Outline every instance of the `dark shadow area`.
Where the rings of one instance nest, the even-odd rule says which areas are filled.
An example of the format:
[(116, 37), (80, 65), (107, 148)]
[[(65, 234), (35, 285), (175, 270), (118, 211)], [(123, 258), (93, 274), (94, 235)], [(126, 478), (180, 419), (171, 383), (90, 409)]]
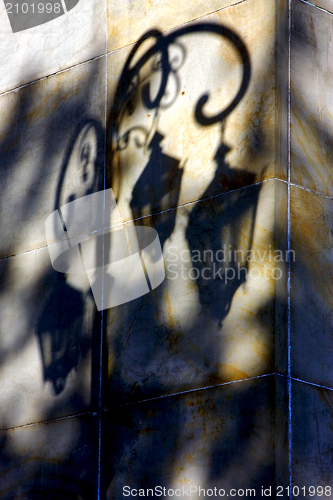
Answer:
[[(25, 261), (25, 252), (18, 245), (10, 233), (2, 249), (4, 255), (14, 257), (1, 259), (1, 278), (0, 293), (3, 298), (7, 293), (14, 304), (7, 304), (14, 312), (13, 331), (9, 331), (13, 339), (0, 354), (0, 366), (5, 369), (9, 359), (16, 362), (34, 341), (39, 348), (40, 359), (33, 357), (21, 363), (20, 370), (14, 368), (11, 390), (13, 395), (6, 407), (1, 405), (1, 430), (1, 439), (0, 497), (6, 500), (22, 499), (37, 500), (42, 498), (63, 499), (91, 499), (97, 497), (98, 441), (98, 419), (88, 414), (90, 394), (84, 393), (84, 384), (79, 374), (90, 355), (92, 359), (91, 406), (97, 405), (99, 384), (100, 316), (91, 306), (91, 294), (74, 287), (65, 276), (52, 270), (49, 264), (43, 266), (43, 250), (35, 250), (41, 264), (32, 288), (26, 293), (25, 282), (29, 277), (31, 261)], [(50, 205), (56, 209), (73, 195), (63, 183), (67, 169), (75, 164), (89, 182), (89, 187), (80, 196), (103, 189), (104, 156), (104, 132), (98, 120), (91, 117), (87, 95), (94, 86), (98, 72), (98, 63), (93, 63), (80, 82), (80, 90), (69, 98), (67, 90), (60, 83), (54, 96), (44, 95), (43, 112), (36, 124), (36, 104), (40, 98), (40, 89), (33, 85), (28, 85), (15, 94), (14, 110), (0, 139), (0, 174), (2, 182), (2, 200), (9, 212), (13, 200), (8, 195), (16, 175), (22, 186), (21, 195), (14, 203), (18, 227), (12, 226), (17, 235), (24, 229), (22, 222), (36, 219), (41, 204), (43, 208), (43, 198), (48, 189), (53, 166), (58, 163), (59, 151), (65, 152), (59, 168), (57, 189), (49, 195), (52, 199)], [(55, 420), (49, 423), (18, 427), (11, 419), (19, 414), (21, 406), (32, 415), (38, 414), (38, 421)], [(38, 157), (41, 163), (32, 168), (28, 179), (17, 173), (29, 152), (33, 158), (36, 139), (39, 146)], [(15, 380), (15, 371), (26, 372), (31, 380), (31, 387), (27, 393)], [(14, 327), (23, 311), (15, 309), (15, 289), (21, 287), (19, 305), (25, 308), (24, 324)], [(96, 141), (93, 159), (89, 142), (84, 139), (87, 128), (93, 128)], [(43, 380), (41, 386), (34, 385), (35, 372), (41, 364)], [(74, 148), (78, 138), (82, 139), (81, 147)], [(32, 416), (27, 415), (24, 424), (30, 424)], [(69, 377), (71, 377), (71, 389), (66, 392)], [(72, 153), (80, 155), (73, 161)], [(56, 416), (71, 416), (57, 420)], [(85, 415), (72, 415), (84, 411)], [(92, 171), (93, 179), (86, 174)]]
[(64, 388), (68, 374), (71, 370), (76, 368), (81, 358), (86, 355), (89, 345), (89, 339), (81, 338), (83, 327), (83, 298), (80, 292), (67, 285), (64, 279), (60, 279), (53, 289), (48, 299), (38, 323), (37, 334), (39, 339), (42, 356), (44, 372), (44, 381), (51, 381), (55, 394), (59, 394)]
[[(3, 411), (0, 435), (1, 460), (0, 473), (0, 496), (4, 499), (106, 500), (123, 498), (123, 485), (135, 488), (173, 487), (177, 481), (185, 486), (200, 481), (203, 488), (256, 488), (256, 498), (261, 497), (261, 487), (274, 487), (274, 426), (275, 394), (273, 374), (250, 382), (248, 373), (232, 366), (232, 349), (247, 353), (246, 335), (238, 336), (242, 321), (231, 333), (227, 323), (237, 294), (247, 286), (248, 261), (244, 257), (252, 249), (259, 205), (264, 184), (255, 182), (264, 172), (249, 172), (242, 166), (230, 164), (227, 157), (231, 150), (225, 137), (227, 121), (245, 96), (251, 81), (251, 62), (245, 42), (231, 29), (212, 23), (197, 23), (163, 34), (157, 30), (148, 30), (131, 50), (120, 75), (108, 119), (107, 132), (86, 108), (86, 100), (98, 72), (98, 62), (92, 66), (91, 72), (78, 86), (85, 91), (69, 99), (65, 90), (59, 90), (57, 97), (59, 103), (42, 125), (48, 131), (42, 144), (42, 166), (33, 173), (34, 180), (25, 191), (20, 215), (27, 220), (34, 215), (51, 170), (48, 166), (59, 150), (64, 151), (55, 192), (51, 193), (54, 211), (80, 198), (107, 188), (113, 188), (118, 203), (126, 187), (123, 175), (131, 169), (140, 153), (145, 158), (126, 199), (128, 211), (137, 224), (156, 228), (164, 252), (167, 278), (155, 291), (103, 312), (98, 312), (89, 286), (78, 287), (68, 275), (58, 273), (49, 267), (38, 278), (29, 300), (39, 307), (27, 309), (26, 331), (0, 353), (0, 368), (4, 367), (8, 359), (17, 357), (33, 341), (38, 345), (42, 369), (41, 387), (48, 386), (53, 399), (40, 412), (40, 421), (53, 421), (14, 429)], [(219, 124), (217, 147), (206, 154), (207, 161), (215, 160), (215, 172), (199, 198), (179, 206), (188, 162), (166, 146), (171, 134), (161, 126), (161, 113), (173, 109), (182, 87), (181, 72), (189, 57), (186, 35), (196, 35), (199, 44), (203, 37), (218, 37), (228, 42), (237, 55), (241, 73), (233, 98), (225, 108), (207, 112), (212, 97), (207, 90), (192, 102), (192, 119), (196, 126), (204, 128)], [(31, 85), (20, 90), (15, 110), (0, 141), (1, 193), (5, 197), (16, 167), (39, 132), (39, 127), (30, 123), (36, 93)], [(268, 155), (266, 132), (261, 124), (254, 126), (251, 117), (243, 116), (248, 122), (251, 150), (247, 163)], [(281, 294), (274, 303), (271, 296), (263, 298), (256, 319), (274, 331), (274, 307), (284, 309), (286, 298)], [(9, 294), (15, 277), (25, 280), (21, 267), (15, 276), (7, 257), (0, 267), (0, 295)], [(85, 401), (78, 372), (90, 355), (91, 361), (89, 404)], [(79, 189), (66, 180), (67, 173), (79, 168), (82, 182)], [(120, 162), (120, 154), (131, 148), (136, 152), (132, 163)], [(243, 252), (243, 257), (216, 260), (220, 252)], [(4, 257), (16, 255), (15, 241), (5, 243)], [(255, 107), (256, 118), (268, 112), (266, 103), (258, 101)], [(267, 357), (267, 373), (275, 369), (272, 351)], [(136, 112), (140, 108), (150, 120), (148, 127)], [(328, 321), (318, 305), (317, 313), (323, 323)], [(71, 380), (75, 380), (72, 391), (64, 397)], [(305, 280), (306, 268), (300, 264), (299, 272)], [(104, 286), (111, 286), (114, 280), (110, 275)], [(72, 8), (78, 1), (66, 2)], [(189, 301), (198, 298), (194, 308)]]
[[(89, 499), (97, 498), (97, 486), (96, 482), (98, 462), (98, 423), (96, 417), (89, 415), (45, 423), (39, 424), (30, 428), (20, 428), (5, 432), (0, 434), (1, 457), (0, 474), (0, 489), (1, 497), (5, 500), (23, 499), (32, 500), (41, 500), (46, 498), (54, 500), (64, 499), (68, 500)], [(14, 449), (22, 448), (20, 455), (16, 455)], [(34, 444), (37, 440), (38, 446)]]
[[(163, 209), (163, 204), (169, 207), (177, 207), (183, 170), (179, 168), (180, 161), (163, 153), (160, 144), (164, 137), (156, 131), (148, 146), (150, 153), (150, 157), (148, 162), (138, 180), (133, 190), (130, 205), (134, 219), (141, 219), (146, 214), (160, 213)], [(161, 245), (163, 250), (164, 243), (173, 233), (175, 223), (175, 219), (171, 220), (170, 213), (161, 217), (158, 225), (154, 226), (160, 236)]]

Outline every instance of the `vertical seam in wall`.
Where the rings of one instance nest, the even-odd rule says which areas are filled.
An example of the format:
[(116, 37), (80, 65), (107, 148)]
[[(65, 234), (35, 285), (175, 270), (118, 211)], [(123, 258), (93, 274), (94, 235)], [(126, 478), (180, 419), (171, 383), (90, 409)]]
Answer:
[(288, 0), (288, 122), (287, 126), (288, 130), (288, 161), (287, 170), (288, 192), (287, 225), (288, 266), (287, 264), (288, 279), (287, 283), (288, 311), (288, 327), (287, 339), (288, 345), (288, 367), (287, 371), (288, 389), (288, 455), (289, 477), (289, 498), (292, 499), (292, 423), (291, 378), (291, 276), (290, 259), (289, 259), (291, 247), (290, 237), (291, 235), (291, 222), (290, 218), (291, 212), (291, 184), (290, 186), (291, 178), (291, 27), (292, 5), (292, 0)]

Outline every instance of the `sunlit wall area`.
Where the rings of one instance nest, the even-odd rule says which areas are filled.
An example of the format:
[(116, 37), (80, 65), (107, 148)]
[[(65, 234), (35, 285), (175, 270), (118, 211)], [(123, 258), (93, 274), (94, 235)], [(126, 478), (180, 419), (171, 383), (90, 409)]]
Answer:
[[(291, 389), (292, 453), (292, 473), (295, 486), (323, 486), (325, 495), (329, 496), (333, 484), (332, 463), (332, 372), (331, 368), (332, 348), (332, 293), (331, 289), (332, 263), (332, 112), (332, 46), (333, 14), (331, 2), (323, 0), (306, 2), (294, 1), (292, 8), (291, 56), (291, 206), (291, 244), (298, 256), (291, 270), (291, 374), (294, 379)], [(314, 491), (317, 496), (322, 492), (320, 488)]]

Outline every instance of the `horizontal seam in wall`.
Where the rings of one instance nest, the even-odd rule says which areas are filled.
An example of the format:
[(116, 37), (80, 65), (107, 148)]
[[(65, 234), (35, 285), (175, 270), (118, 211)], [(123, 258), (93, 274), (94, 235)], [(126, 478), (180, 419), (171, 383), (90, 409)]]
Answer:
[(290, 182), (290, 186), (296, 187), (300, 189), (311, 193), (314, 194), (321, 196), (323, 198), (333, 200), (333, 196), (329, 196), (325, 195), (322, 193), (318, 192), (318, 191), (303, 187), (297, 184), (291, 183)]
[[(160, 35), (159, 36), (165, 33), (175, 30), (204, 18), (215, 14), (222, 11), (236, 6), (244, 3), (248, 1), (249, 0), (241, 0), (237, 2), (220, 8), (216, 10), (202, 15), (196, 18), (194, 18), (179, 25), (176, 25), (161, 31)], [(135, 46), (137, 42), (134, 42), (127, 45), (120, 47), (117, 48), (106, 53), (109, 55), (119, 51), (126, 48), (133, 46)], [(147, 37), (147, 41), (148, 40), (153, 37)]]
[(308, 381), (294, 377), (290, 377), (287, 375), (279, 373), (275, 373), (276, 376), (286, 379), (290, 379), (290, 380), (298, 382), (315, 387), (321, 388), (329, 391), (333, 392), (333, 388), (328, 387), (328, 386), (317, 384), (313, 382)]
[(304, 380), (293, 377), (290, 377), (292, 381), (300, 382), (301, 383), (315, 387), (316, 387), (327, 390), (333, 392), (333, 388), (328, 387), (328, 386), (317, 384), (316, 383)]
[(89, 415), (96, 416), (98, 412), (90, 411), (86, 411), (88, 412), (83, 412), (75, 414), (73, 414), (61, 417), (57, 417), (52, 419), (43, 420), (38, 422), (34, 422), (8, 428), (2, 429), (0, 430), (0, 434), (9, 431), (11, 431), (28, 427), (31, 427), (36, 426), (42, 424), (46, 424), (58, 421), (66, 420)]
[[(159, 396), (131, 402), (115, 406), (114, 409), (121, 408), (127, 406), (132, 406), (146, 402), (159, 400), (196, 392), (213, 389), (215, 388), (228, 386), (232, 384), (237, 384), (269, 377), (277, 376), (286, 379), (290, 378), (288, 376), (280, 373), (273, 372), (262, 375), (223, 383), (210, 386), (207, 386), (179, 392)], [(98, 412), (94, 411), (88, 411), (75, 414), (35, 422), (9, 428), (1, 429), (0, 434), (6, 432), (18, 429), (40, 425), (79, 417), (90, 416), (97, 416)], [(291, 380), (297, 382), (327, 390), (328, 391), (333, 392), (333, 388), (293, 377), (290, 377)], [(104, 408), (100, 411), (107, 412), (111, 410), (107, 408)]]
[[(184, 391), (154, 397), (122, 404), (114, 406), (114, 409), (121, 408), (127, 406), (131, 406), (147, 402), (152, 401), (168, 398), (200, 391), (213, 389), (215, 388), (227, 386), (232, 384), (236, 384), (259, 379), (276, 376), (287, 379), (290, 378), (286, 375), (281, 374), (279, 373), (274, 372), (261, 375), (238, 380), (223, 383), (210, 386), (202, 387)], [(292, 377), (290, 377), (291, 380), (303, 383), (309, 385), (325, 389), (329, 391), (333, 391), (333, 388), (313, 383), (303, 380)], [(103, 411), (111, 411), (107, 408), (104, 408)]]

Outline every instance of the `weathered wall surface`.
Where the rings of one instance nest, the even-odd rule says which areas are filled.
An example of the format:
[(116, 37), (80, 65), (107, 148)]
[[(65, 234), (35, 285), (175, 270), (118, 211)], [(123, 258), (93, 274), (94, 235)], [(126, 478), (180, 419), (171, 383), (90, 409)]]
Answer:
[[(225, 488), (255, 488), (258, 498), (263, 488), (289, 484), (288, 403), (292, 403), (294, 483), (302, 487), (311, 463), (315, 419), (322, 415), (324, 427), (329, 429), (329, 375), (330, 254), (329, 89), (317, 79), (329, 80), (330, 14), (297, 0), (293, 6), (292, 63), (292, 116), (291, 169), (288, 158), (288, 4), (271, 0), (212, 0), (205, 2), (127, 1), (80, 1), (72, 10), (45, 24), (13, 33), (3, 5), (0, 12), (0, 54), (3, 70), (0, 76), (1, 239), (0, 252), (0, 429), (0, 498), (122, 499), (125, 484), (134, 488)], [(157, 229), (164, 258), (166, 277), (162, 284), (149, 293), (112, 308), (98, 312), (86, 273), (63, 274), (52, 269), (44, 222), (52, 212), (73, 201), (112, 187), (123, 227), (146, 226)], [(288, 216), (291, 224), (291, 249), (297, 252), (291, 275), (291, 331), (288, 327), (287, 245)], [(319, 480), (329, 482), (328, 459), (316, 468)], [(328, 387), (323, 389), (293, 381), (291, 393), (289, 376)], [(130, 281), (127, 264), (119, 260), (119, 271)], [(331, 448), (328, 431), (322, 439), (326, 452)], [(309, 341), (304, 343), (304, 332), (318, 331), (323, 340), (309, 332)], [(309, 419), (302, 418), (303, 404), (309, 409)], [(300, 450), (307, 434), (306, 454)], [(317, 261), (318, 274), (310, 262)]]
[(332, 350), (332, 289), (331, 285), (332, 269), (332, 77), (332, 47), (333, 14), (331, 2), (320, 0), (306, 3), (298, 1), (293, 3), (291, 50), (291, 171), (291, 244), (299, 256), (292, 266), (291, 283), (291, 374), (296, 380), (292, 384), (291, 402), (292, 436), (292, 471), (294, 484), (333, 486), (332, 461), (332, 372), (331, 368)]
[[(244, 1), (234, 5), (229, 0), (200, 3), (134, 2), (81, 2), (65, 15), (38, 27), (12, 34), (4, 8), (2, 12), (0, 50), (2, 55), (0, 148), (2, 189), (1, 294), (1, 472), (0, 489), (2, 498), (122, 498), (122, 486), (149, 487), (257, 488), (275, 484), (274, 431), (275, 385), (274, 371), (276, 271), (283, 270), (284, 259), (276, 264), (273, 251), (283, 246), (283, 231), (276, 229), (275, 204), (286, 205), (287, 187), (275, 179), (275, 3), (261, 0)], [(51, 266), (45, 232), (45, 220), (51, 212), (78, 198), (112, 186), (122, 221), (151, 226), (158, 231), (165, 261), (166, 279), (156, 290), (137, 299), (102, 312), (97, 312), (86, 274), (58, 274)], [(205, 106), (197, 105), (206, 93), (209, 97)]]

